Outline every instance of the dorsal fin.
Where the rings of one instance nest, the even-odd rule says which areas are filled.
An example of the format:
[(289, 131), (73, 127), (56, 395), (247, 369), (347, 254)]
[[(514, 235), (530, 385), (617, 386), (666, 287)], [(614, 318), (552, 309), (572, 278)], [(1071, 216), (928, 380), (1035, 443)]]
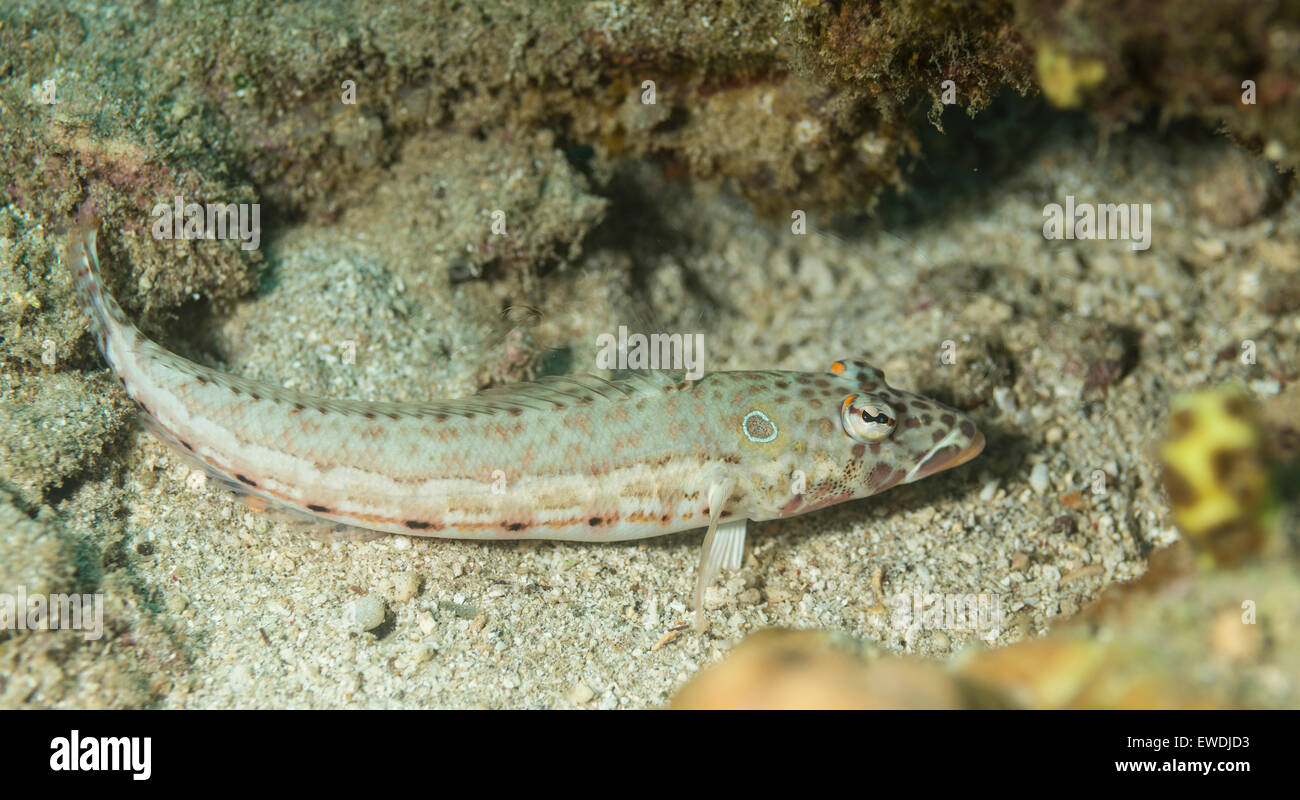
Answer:
[(656, 371), (638, 374), (615, 380), (608, 380), (591, 374), (548, 376), (533, 382), (506, 385), (485, 390), (471, 396), (468, 400), (483, 400), (508, 407), (537, 408), (539, 403), (560, 406), (569, 406), (575, 403), (618, 399), (622, 397), (642, 397), (655, 396), (684, 382), (682, 373)]
[(169, 352), (146, 339), (141, 346), (147, 349), (150, 357), (169, 361), (172, 367), (239, 394), (328, 413), (386, 416), (390, 418), (439, 416), (488, 416), (508, 413), (515, 409), (536, 411), (628, 397), (651, 397), (689, 384), (681, 371), (650, 371), (612, 380), (585, 374), (544, 377), (534, 382), (511, 384), (491, 388), (461, 399), (400, 403), (321, 398), (270, 384), (209, 369)]

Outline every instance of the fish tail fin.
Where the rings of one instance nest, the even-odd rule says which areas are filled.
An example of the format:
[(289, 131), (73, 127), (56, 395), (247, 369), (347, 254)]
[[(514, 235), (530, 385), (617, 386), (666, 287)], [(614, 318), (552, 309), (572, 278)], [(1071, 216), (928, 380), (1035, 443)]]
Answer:
[(134, 329), (133, 325), (107, 289), (102, 279), (97, 252), (97, 233), (100, 219), (83, 210), (70, 232), (65, 246), (64, 259), (65, 265), (72, 271), (74, 291), (90, 324), (90, 330), (101, 353), (109, 359), (108, 342), (112, 331), (121, 328)]

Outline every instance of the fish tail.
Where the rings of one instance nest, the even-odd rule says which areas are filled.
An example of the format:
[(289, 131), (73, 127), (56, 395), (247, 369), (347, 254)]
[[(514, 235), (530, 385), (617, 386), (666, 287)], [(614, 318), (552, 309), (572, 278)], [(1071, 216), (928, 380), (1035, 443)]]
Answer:
[(107, 289), (102, 278), (97, 253), (97, 232), (100, 220), (92, 215), (83, 214), (77, 221), (69, 235), (65, 249), (65, 264), (73, 271), (74, 291), (90, 324), (90, 330), (101, 353), (108, 360), (108, 342), (113, 331), (123, 328), (132, 329), (133, 325)]

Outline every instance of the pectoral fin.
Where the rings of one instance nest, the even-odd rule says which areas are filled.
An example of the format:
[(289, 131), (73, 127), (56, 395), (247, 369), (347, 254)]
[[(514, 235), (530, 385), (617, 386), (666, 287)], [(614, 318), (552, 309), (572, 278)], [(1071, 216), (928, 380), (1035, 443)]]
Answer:
[(695, 627), (697, 631), (703, 630), (703, 598), (705, 589), (715, 581), (721, 569), (737, 569), (741, 566), (744, 548), (747, 520), (743, 518), (724, 522), (719, 521), (726, 502), (729, 498), (732, 485), (731, 481), (723, 481), (712, 488), (709, 493), (710, 513), (711, 520), (703, 544), (697, 578), (694, 603), (696, 611)]

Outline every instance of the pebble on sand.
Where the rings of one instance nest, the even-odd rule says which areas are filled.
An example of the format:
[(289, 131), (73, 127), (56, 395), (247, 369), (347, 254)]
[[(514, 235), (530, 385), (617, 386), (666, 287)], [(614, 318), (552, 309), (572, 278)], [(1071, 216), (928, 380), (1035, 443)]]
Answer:
[(371, 630), (379, 626), (383, 622), (385, 613), (384, 604), (374, 596), (367, 595), (349, 602), (344, 606), (343, 621), (348, 630), (355, 632), (362, 632)]
[(584, 683), (578, 683), (573, 686), (568, 694), (567, 700), (577, 705), (583, 705), (591, 701), (595, 696), (594, 691)]
[(1045, 493), (1049, 487), (1049, 475), (1046, 463), (1038, 463), (1032, 470), (1029, 477), (1029, 484), (1035, 493), (1041, 495)]

